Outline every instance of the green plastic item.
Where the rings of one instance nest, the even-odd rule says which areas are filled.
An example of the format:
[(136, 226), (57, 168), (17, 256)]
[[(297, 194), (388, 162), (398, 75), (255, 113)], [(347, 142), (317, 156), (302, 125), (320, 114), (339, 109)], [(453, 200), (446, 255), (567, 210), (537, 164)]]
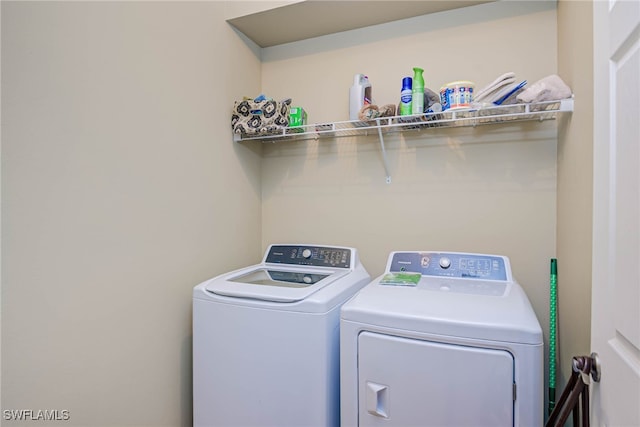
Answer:
[(555, 406), (556, 376), (556, 338), (557, 316), (557, 260), (552, 257), (550, 265), (550, 325), (549, 348), (549, 403), (548, 412), (550, 415)]
[(291, 106), (289, 116), (289, 127), (299, 127), (303, 126), (307, 124), (307, 114), (305, 110), (301, 107), (295, 106)]
[(382, 285), (403, 286), (417, 286), (422, 276), (421, 273), (413, 272), (393, 272), (385, 274), (378, 284)]
[(421, 68), (415, 67), (413, 68), (414, 74), (412, 85), (412, 114), (422, 114), (424, 111), (424, 86), (423, 69)]

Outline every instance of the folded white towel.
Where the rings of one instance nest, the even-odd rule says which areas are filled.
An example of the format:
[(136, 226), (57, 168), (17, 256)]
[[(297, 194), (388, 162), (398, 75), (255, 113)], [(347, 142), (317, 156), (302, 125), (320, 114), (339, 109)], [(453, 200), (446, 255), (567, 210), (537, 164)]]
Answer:
[(492, 82), (480, 90), (475, 92), (474, 96), (474, 100), (480, 102), (484, 101), (488, 102), (488, 98), (493, 98), (494, 93), (499, 90), (505, 86), (515, 83), (515, 73), (511, 72), (507, 72), (497, 78)]
[(559, 76), (554, 74), (546, 77), (529, 86), (517, 96), (517, 101), (527, 103), (534, 102), (540, 102), (570, 98), (572, 94), (571, 89), (562, 80)]

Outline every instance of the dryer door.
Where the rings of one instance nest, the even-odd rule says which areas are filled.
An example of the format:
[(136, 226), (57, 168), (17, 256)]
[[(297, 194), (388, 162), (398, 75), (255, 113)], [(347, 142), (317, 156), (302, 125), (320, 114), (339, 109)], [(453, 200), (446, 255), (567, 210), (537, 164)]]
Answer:
[(363, 331), (358, 337), (358, 384), (359, 426), (390, 426), (471, 426), (475, 427), (514, 426), (514, 359), (509, 351), (431, 342)]

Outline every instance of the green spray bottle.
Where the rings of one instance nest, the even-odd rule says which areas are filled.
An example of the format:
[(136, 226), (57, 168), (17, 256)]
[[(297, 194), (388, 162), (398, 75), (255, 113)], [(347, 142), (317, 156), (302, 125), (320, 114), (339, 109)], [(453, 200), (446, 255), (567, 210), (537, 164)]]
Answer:
[(422, 114), (424, 111), (424, 86), (423, 69), (417, 67), (413, 67), (414, 72), (412, 92), (412, 114)]

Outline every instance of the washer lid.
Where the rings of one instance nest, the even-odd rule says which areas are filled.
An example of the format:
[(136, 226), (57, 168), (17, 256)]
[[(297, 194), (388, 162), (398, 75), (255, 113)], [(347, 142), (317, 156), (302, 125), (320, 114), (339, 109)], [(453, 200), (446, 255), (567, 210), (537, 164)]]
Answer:
[(206, 290), (215, 294), (230, 297), (254, 299), (277, 302), (294, 302), (302, 300), (334, 281), (346, 275), (349, 271), (337, 271), (325, 269), (291, 268), (287, 269), (280, 266), (261, 265), (256, 268), (250, 268), (241, 270), (213, 281), (206, 286)]
[(529, 344), (542, 344), (542, 330), (526, 295), (520, 286), (514, 282), (470, 280), (440, 277), (422, 277), (416, 286), (395, 286), (378, 284), (383, 277), (382, 275), (362, 290), (342, 307), (341, 318), (344, 320), (414, 332), (473, 339)]

